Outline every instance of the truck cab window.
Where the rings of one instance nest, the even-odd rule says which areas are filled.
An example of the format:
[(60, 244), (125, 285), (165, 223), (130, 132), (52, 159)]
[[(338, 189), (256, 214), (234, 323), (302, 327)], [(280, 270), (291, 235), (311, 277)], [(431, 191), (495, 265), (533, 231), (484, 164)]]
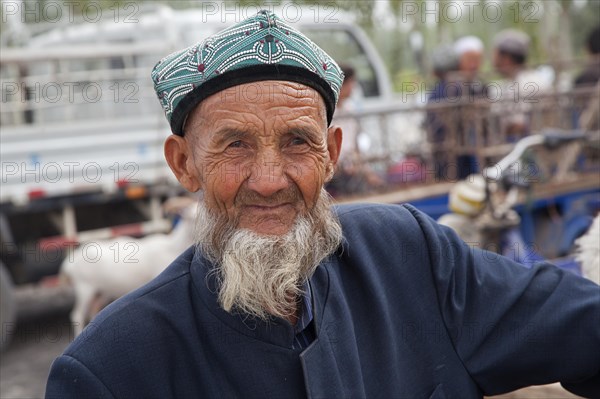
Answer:
[(332, 29), (313, 27), (308, 28), (303, 28), (303, 32), (312, 40), (329, 54), (339, 63), (349, 64), (355, 68), (360, 88), (364, 97), (376, 97), (381, 95), (376, 73), (368, 59), (365, 51), (351, 33), (345, 29)]

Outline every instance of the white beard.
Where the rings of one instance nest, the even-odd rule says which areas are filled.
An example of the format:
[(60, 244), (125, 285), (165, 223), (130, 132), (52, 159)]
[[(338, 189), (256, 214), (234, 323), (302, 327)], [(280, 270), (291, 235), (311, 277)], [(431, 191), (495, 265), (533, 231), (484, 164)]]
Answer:
[(283, 318), (291, 317), (295, 311), (302, 286), (312, 275), (322, 260), (335, 251), (341, 243), (342, 235), (341, 225), (331, 210), (331, 201), (329, 196), (323, 189), (318, 201), (308, 215), (299, 215), (290, 231), (282, 236), (261, 235), (247, 229), (237, 229), (222, 217), (215, 216), (205, 205), (203, 200), (199, 204), (196, 240), (198, 248), (216, 266), (212, 271), (218, 279), (218, 300), (223, 309), (229, 312), (236, 311), (265, 320), (271, 315)]

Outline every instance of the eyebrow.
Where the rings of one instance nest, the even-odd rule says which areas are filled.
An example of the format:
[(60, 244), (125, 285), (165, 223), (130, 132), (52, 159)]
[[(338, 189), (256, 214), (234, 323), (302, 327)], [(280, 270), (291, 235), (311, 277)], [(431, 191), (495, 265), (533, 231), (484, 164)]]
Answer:
[(304, 127), (293, 127), (289, 129), (283, 134), (287, 135), (291, 135), (298, 136), (310, 142), (316, 143), (318, 141), (319, 133), (321, 132), (317, 132), (313, 129), (308, 128)]
[[(235, 128), (226, 127), (216, 131), (213, 137), (213, 141), (216, 145), (220, 145), (224, 143), (239, 140), (241, 140), (253, 135), (253, 133), (248, 131), (242, 130)], [(292, 127), (282, 132), (281, 136), (289, 136), (291, 135), (300, 137), (309, 142), (318, 143), (319, 133), (312, 129), (304, 127)]]
[(246, 131), (234, 128), (227, 127), (220, 129), (215, 132), (213, 137), (213, 141), (218, 145), (222, 144), (226, 142), (239, 140), (247, 137), (251, 134)]

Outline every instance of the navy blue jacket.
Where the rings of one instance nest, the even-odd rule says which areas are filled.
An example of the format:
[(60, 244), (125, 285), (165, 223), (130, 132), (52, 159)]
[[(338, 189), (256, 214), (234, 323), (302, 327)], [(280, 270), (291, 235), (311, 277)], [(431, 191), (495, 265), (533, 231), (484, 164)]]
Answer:
[(216, 303), (214, 279), (207, 275), (208, 262), (191, 247), (154, 281), (110, 305), (52, 365), (46, 392), (48, 398), (162, 398), (301, 397), (326, 398), (369, 397), (398, 398), (473, 398), (510, 391), (524, 386), (559, 381), (578, 394), (600, 397), (600, 286), (547, 264), (527, 269), (497, 255), (469, 248), (450, 231), (409, 206), (360, 205), (338, 207), (345, 238), (342, 248), (321, 264), (311, 279), (317, 338), (305, 351), (292, 350), (293, 328), (286, 320), (274, 319), (268, 323), (226, 313)]

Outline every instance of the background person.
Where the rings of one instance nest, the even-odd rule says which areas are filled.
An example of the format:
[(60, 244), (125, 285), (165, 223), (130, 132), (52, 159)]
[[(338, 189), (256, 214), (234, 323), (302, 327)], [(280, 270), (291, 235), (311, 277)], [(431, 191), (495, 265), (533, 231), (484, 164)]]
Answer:
[(584, 70), (577, 76), (574, 83), (575, 87), (582, 87), (596, 85), (600, 80), (600, 26), (599, 26), (589, 33), (586, 42), (586, 48), (588, 55), (588, 63)]
[(442, 45), (437, 47), (432, 51), (431, 56), (432, 71), (437, 80), (432, 90), (427, 99), (427, 104), (429, 105), (423, 125), (427, 132), (428, 136), (428, 142), (432, 144), (431, 155), (435, 169), (436, 178), (441, 179), (446, 179), (446, 172), (451, 161), (444, 145), (444, 142), (448, 133), (447, 122), (450, 109), (445, 107), (440, 108), (435, 105), (440, 104), (444, 104), (447, 98), (455, 98), (458, 94), (456, 76), (456, 72), (458, 69), (458, 57), (453, 47), (449, 45)]
[[(484, 43), (476, 36), (465, 36), (454, 42), (454, 50), (458, 57), (458, 77), (461, 99), (461, 103), (456, 111), (460, 116), (456, 125), (458, 141), (466, 151), (476, 148), (477, 129), (485, 129), (479, 136), (484, 137), (486, 126), (474, 118), (482, 113), (479, 108), (475, 108), (475, 102), (483, 98), (487, 93), (487, 85), (479, 78), (484, 49)], [(463, 179), (479, 170), (476, 157), (471, 153), (462, 153), (456, 157), (458, 180)]]
[(492, 112), (500, 116), (500, 132), (508, 141), (512, 142), (529, 133), (530, 129), (530, 117), (531, 105), (537, 95), (541, 94), (551, 89), (551, 83), (546, 76), (539, 70), (527, 69), (527, 63), (530, 47), (530, 38), (526, 33), (512, 29), (507, 29), (497, 34), (494, 39), (494, 48), (493, 63), (496, 70), (503, 78), (499, 86), (499, 92), (489, 96), (501, 100), (493, 103)]
[(457, 70), (459, 74), (460, 84), (461, 91), (471, 99), (475, 96), (480, 96), (485, 95), (486, 86), (479, 76), (483, 57), (484, 45), (480, 38), (473, 36), (466, 36), (457, 40), (454, 44), (454, 51), (458, 58), (458, 66)]
[[(426, 115), (425, 126), (428, 131), (437, 178), (445, 181), (462, 179), (478, 170), (476, 159), (472, 154), (465, 152), (475, 147), (476, 125), (469, 113), (473, 113), (473, 103), (486, 93), (486, 85), (478, 78), (484, 46), (480, 39), (474, 36), (467, 36), (457, 40), (453, 46), (440, 46), (432, 54), (432, 61), (434, 68), (434, 73), (439, 79), (428, 99), (428, 104), (432, 105)], [(445, 107), (435, 107), (436, 104), (445, 104)], [(461, 152), (454, 154), (457, 146)]]

